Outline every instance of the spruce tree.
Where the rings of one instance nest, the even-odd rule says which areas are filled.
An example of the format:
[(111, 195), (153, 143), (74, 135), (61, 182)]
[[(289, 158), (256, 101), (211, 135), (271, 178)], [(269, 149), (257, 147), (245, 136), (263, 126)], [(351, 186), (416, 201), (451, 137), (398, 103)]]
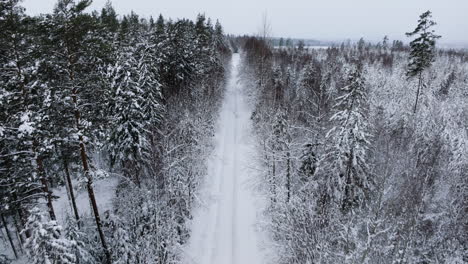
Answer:
[(333, 174), (330, 179), (329, 186), (331, 190), (335, 190), (333, 194), (341, 204), (341, 208), (344, 212), (348, 212), (354, 208), (363, 205), (371, 187), (372, 183), (368, 169), (368, 162), (367, 160), (370, 134), (369, 133), (369, 125), (367, 121), (367, 92), (365, 86), (365, 81), (362, 75), (362, 66), (358, 66), (349, 71), (347, 78), (347, 85), (341, 89), (342, 95), (336, 98), (335, 112), (330, 120), (336, 124), (326, 135), (334, 143), (328, 156), (331, 161), (331, 170)]
[[(132, 179), (139, 187), (141, 182), (140, 175), (144, 172), (143, 168), (148, 167), (152, 138), (162, 117), (162, 100), (161, 87), (158, 81), (158, 68), (157, 45), (152, 42), (154, 35), (147, 36), (147, 30), (141, 30), (135, 25), (133, 36), (123, 41), (116, 64), (112, 67), (110, 75), (111, 79), (112, 98), (109, 107), (109, 114), (113, 123), (108, 140), (108, 148), (111, 154), (111, 164), (119, 163), (126, 177)], [(157, 30), (160, 30), (159, 25), (160, 20), (158, 18)]]
[[(124, 173), (127, 177), (134, 178), (135, 184), (140, 185), (140, 180), (139, 176), (144, 165), (148, 163), (148, 157), (150, 150), (150, 145), (152, 132), (156, 131), (157, 125), (162, 115), (160, 86), (156, 79), (154, 74), (150, 69), (151, 65), (146, 57), (148, 49), (144, 47), (140, 47), (141, 54), (133, 53), (128, 51), (124, 52), (115, 68), (113, 87), (115, 93), (110, 108), (114, 125), (109, 138), (109, 146), (113, 163), (119, 162), (124, 170)], [(139, 59), (134, 56), (141, 56)], [(129, 46), (127, 49), (133, 49)]]
[(290, 147), (291, 137), (288, 124), (286, 112), (282, 109), (278, 109), (275, 118), (273, 125), (273, 136), (271, 144), (272, 144), (273, 156), (273, 178), (272, 180), (274, 185), (273, 188), (276, 188), (278, 177), (280, 165), (280, 161), (285, 161), (285, 170), (286, 168), (285, 177), (286, 199), (289, 203), (291, 196), (292, 179), (291, 162), (291, 152)]

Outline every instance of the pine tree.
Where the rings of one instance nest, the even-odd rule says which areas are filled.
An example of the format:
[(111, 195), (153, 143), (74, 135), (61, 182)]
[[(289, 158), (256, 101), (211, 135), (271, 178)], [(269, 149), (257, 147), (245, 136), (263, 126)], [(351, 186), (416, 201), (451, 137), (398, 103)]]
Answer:
[(166, 25), (167, 43), (163, 46), (165, 51), (163, 72), (159, 74), (163, 90), (163, 94), (164, 98), (168, 98), (169, 96), (180, 93), (183, 85), (188, 84), (194, 79), (194, 75), (203, 68), (196, 64), (197, 60), (199, 54), (197, 50), (197, 42), (193, 41), (196, 38), (193, 23), (186, 20), (180, 20), (175, 22), (168, 22)]
[(284, 95), (284, 91), (283, 74), (281, 69), (279, 65), (278, 65), (273, 68), (273, 74), (272, 79), (274, 92), (273, 90), (274, 98), (274, 100), (277, 105), (279, 105), (282, 103)]
[(110, 0), (108, 0), (105, 5), (101, 12), (100, 19), (100, 23), (108, 30), (113, 33), (117, 32), (117, 31), (119, 27), (119, 23), (116, 12), (112, 5)]
[[(131, 223), (126, 221), (115, 215), (111, 214), (106, 220), (106, 226), (111, 234), (112, 238), (111, 246), (113, 250), (113, 263), (118, 264), (122, 264), (133, 263), (138, 262), (136, 247), (135, 242), (135, 234), (130, 231), (134, 227), (133, 225), (145, 224), (140, 222), (136, 222)], [(139, 211), (136, 215), (132, 216), (132, 218), (137, 218), (140, 213)]]
[(65, 227), (63, 231), (63, 237), (71, 242), (71, 252), (73, 252), (75, 256), (77, 261), (76, 263), (85, 264), (94, 264), (99, 262), (94, 255), (95, 254), (94, 249), (92, 249), (93, 242), (89, 241), (93, 238), (89, 238), (89, 235), (84, 232), (80, 230), (80, 226), (79, 222), (74, 220), (75, 219), (68, 218)]
[(64, 110), (63, 115), (68, 121), (64, 124), (58, 124), (73, 140), (77, 146), (77, 155), (81, 163), (88, 193), (98, 232), (107, 261), (111, 259), (110, 254), (103, 231), (93, 187), (93, 173), (89, 158), (89, 150), (90, 142), (97, 142), (104, 129), (106, 117), (104, 114), (107, 92), (104, 80), (104, 69), (107, 58), (102, 54), (106, 52), (102, 46), (103, 42), (96, 33), (97, 18), (85, 14), (84, 10), (91, 4), (91, 0), (83, 0), (76, 2), (72, 0), (60, 0), (57, 4), (53, 15), (50, 19), (51, 34), (50, 49), (56, 51), (52, 61), (58, 68), (63, 67), (57, 76), (56, 89)]
[(301, 164), (300, 169), (301, 179), (304, 183), (309, 182), (314, 175), (317, 169), (318, 161), (313, 145), (308, 143), (304, 145), (304, 148), (303, 153), (301, 157)]
[(382, 46), (384, 52), (387, 52), (389, 43), (389, 39), (387, 35), (385, 35), (383, 39)]
[[(163, 40), (165, 36), (165, 30), (166, 30), (164, 18), (161, 14), (158, 17), (158, 18), (155, 25), (155, 37), (160, 40)], [(161, 42), (159, 41), (155, 40), (157, 41), (155, 42)]]
[[(142, 158), (142, 150), (148, 143), (143, 135), (144, 133), (144, 128), (141, 122), (143, 115), (141, 107), (142, 97), (143, 93), (137, 82), (138, 74), (137, 70), (135, 66), (136, 63), (133, 52), (125, 50), (119, 59), (114, 71), (112, 84), (114, 93), (109, 113), (113, 114), (113, 128), (110, 133), (109, 144), (112, 165), (117, 162), (123, 166), (125, 176), (129, 177), (133, 174), (139, 173), (135, 167)], [(137, 177), (134, 182), (139, 185), (139, 180)]]
[(273, 176), (272, 180), (273, 184), (272, 188), (276, 188), (278, 177), (278, 173), (279, 169), (280, 161), (284, 161), (286, 169), (285, 176), (286, 199), (289, 203), (291, 196), (292, 180), (291, 161), (291, 157), (290, 144), (291, 138), (286, 114), (283, 109), (279, 109), (275, 115), (275, 119), (273, 125), (273, 136), (271, 144), (272, 144), (273, 156)]
[(162, 115), (161, 97), (160, 86), (151, 70), (150, 59), (146, 57), (149, 49), (146, 47), (139, 47), (141, 53), (131, 52), (132, 48), (128, 47), (119, 60), (119, 64), (115, 68), (113, 87), (115, 93), (110, 112), (113, 116), (114, 128), (111, 132), (109, 140), (112, 160), (121, 163), (124, 170), (124, 174), (128, 177), (135, 176), (135, 183), (140, 186), (140, 181), (139, 176), (143, 167), (148, 163), (148, 157), (150, 150), (151, 135), (157, 127)]
[[(10, 201), (20, 203), (15, 206), (22, 211), (21, 204), (28, 204), (43, 195), (46, 199), (48, 210), (51, 218), (55, 220), (55, 214), (52, 202), (52, 195), (49, 189), (49, 182), (44, 165), (44, 159), (50, 149), (50, 136), (46, 111), (47, 103), (45, 103), (47, 97), (46, 88), (38, 79), (38, 66), (34, 34), (35, 30), (34, 21), (25, 15), (24, 8), (20, 6), (17, 0), (0, 1), (0, 66), (2, 70), (0, 74), (0, 113), (0, 127), (4, 127), (0, 141), (3, 146), (0, 157), (5, 169), (4, 171), (0, 171), (5, 177), (0, 178), (1, 183), (9, 186), (11, 191)], [(42, 186), (39, 190), (37, 182)]]
[(367, 161), (369, 141), (369, 125), (367, 122), (367, 94), (365, 86), (365, 81), (362, 75), (362, 66), (358, 66), (354, 69), (350, 70), (347, 79), (348, 84), (340, 90), (344, 93), (336, 99), (335, 112), (331, 119), (336, 125), (327, 133), (327, 137), (334, 143), (333, 147), (328, 155), (331, 160), (332, 181), (328, 183), (331, 190), (335, 190), (333, 194), (341, 203), (341, 208), (344, 212), (348, 212), (353, 208), (358, 207), (363, 205), (373, 182), (372, 181), (369, 174)]
[(224, 31), (222, 26), (218, 19), (216, 21), (214, 29), (214, 35), (215, 43), (218, 45), (223, 45), (224, 43)]
[(282, 36), (279, 41), (279, 47), (283, 47), (284, 45), (284, 39)]
[(315, 64), (311, 63), (305, 66), (301, 71), (299, 76), (298, 81), (296, 92), (297, 109), (300, 114), (300, 118), (305, 120), (309, 117), (304, 114), (309, 113), (316, 112), (313, 110), (317, 109), (316, 114), (320, 116), (320, 108), (323, 104), (322, 99), (323, 101), (322, 87), (320, 86), (321, 82), (321, 74), (320, 69)]
[(411, 47), (407, 75), (410, 78), (418, 76), (418, 84), (415, 103), (413, 112), (416, 113), (421, 88), (424, 86), (423, 79), (423, 71), (430, 67), (434, 59), (435, 53), (435, 48), (436, 40), (440, 38), (441, 36), (435, 34), (432, 28), (437, 23), (431, 20), (432, 14), (430, 11), (426, 11), (421, 15), (417, 26), (414, 31), (405, 34), (409, 37), (417, 35), (417, 38), (410, 42), (410, 49)]
[(108, 140), (112, 164), (119, 163), (123, 169), (125, 177), (134, 178), (135, 184), (140, 185), (140, 176), (144, 167), (149, 167), (149, 154), (151, 147), (152, 138), (162, 117), (163, 108), (161, 103), (162, 99), (161, 88), (157, 76), (158, 61), (155, 53), (158, 45), (150, 42), (144, 32), (140, 31), (136, 33), (134, 38), (130, 38), (123, 45), (116, 63), (111, 69), (111, 86), (113, 93), (109, 111), (114, 124)]

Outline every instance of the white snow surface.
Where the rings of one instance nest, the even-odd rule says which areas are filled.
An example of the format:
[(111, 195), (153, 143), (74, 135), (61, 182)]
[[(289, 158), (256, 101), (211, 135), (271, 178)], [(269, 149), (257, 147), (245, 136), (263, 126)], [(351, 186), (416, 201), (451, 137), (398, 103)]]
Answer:
[[(102, 218), (104, 212), (112, 209), (112, 200), (115, 195), (115, 189), (118, 182), (118, 178), (114, 177), (107, 178), (96, 180), (93, 185), (96, 199), (99, 211)], [(67, 195), (66, 188), (63, 186), (53, 190), (53, 195), (60, 197), (52, 202), (53, 204), (58, 223), (63, 226), (66, 224), (67, 215), (73, 217), (72, 207)], [(76, 201), (79, 213), (82, 217), (84, 215), (92, 216), (91, 207), (86, 189), (78, 190), (75, 189)], [(5, 254), (13, 260), (14, 256), (10, 246), (6, 239), (0, 240), (0, 254)], [(29, 261), (25, 254), (21, 254), (19, 259), (13, 261), (12, 264), (24, 264), (29, 263)], [(3, 227), (1, 236), (6, 237)], [(75, 180), (73, 183), (76, 188), (78, 184)], [(11, 227), (12, 236), (15, 228)]]
[(201, 205), (194, 213), (191, 237), (184, 250), (183, 264), (257, 264), (266, 263), (265, 253), (260, 246), (264, 237), (257, 228), (263, 202), (254, 194), (252, 186), (252, 177), (256, 177), (251, 168), (254, 150), (252, 142), (250, 117), (251, 112), (239, 78), (240, 54), (233, 54), (231, 70), (215, 136), (215, 150), (208, 162), (208, 174), (201, 192)]
[[(115, 190), (118, 180), (115, 176), (103, 179), (95, 180), (93, 184), (97, 205), (102, 219), (104, 211), (112, 210), (112, 200), (115, 195)], [(68, 198), (66, 188), (63, 186), (53, 190), (53, 195), (60, 197), (52, 202), (53, 204), (58, 223), (63, 226), (66, 222), (67, 215), (74, 217), (71, 203)], [(78, 211), (80, 215), (93, 216), (88, 194), (86, 189), (78, 190), (74, 189)], [(74, 186), (77, 187), (77, 182), (74, 181)]]

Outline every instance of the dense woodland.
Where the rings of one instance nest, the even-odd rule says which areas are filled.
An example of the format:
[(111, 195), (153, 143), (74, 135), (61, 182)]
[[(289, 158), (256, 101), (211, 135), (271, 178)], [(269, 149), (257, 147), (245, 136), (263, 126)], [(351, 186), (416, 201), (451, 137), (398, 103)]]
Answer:
[[(335, 263), (468, 263), (468, 52), (436, 49), (436, 41), (440, 38), (432, 29), (431, 12), (422, 14), (415, 29), (407, 33), (411, 45), (385, 37), (381, 43), (349, 42), (321, 49), (310, 49), (302, 42), (281, 39), (273, 43), (266, 33), (255, 37), (226, 37), (220, 24), (200, 14), (194, 21), (186, 19), (143, 18), (134, 13), (117, 15), (110, 2), (100, 11), (89, 11), (91, 0), (58, 0), (53, 13), (36, 16), (27, 15), (19, 0), (0, 0), (0, 221), (1, 231), (0, 263), (77, 263), (84, 264), (107, 263), (180, 263), (189, 237), (193, 208), (200, 205), (198, 193), (207, 173), (207, 160), (213, 148), (213, 137), (233, 51), (242, 54), (241, 81), (254, 109), (251, 116), (259, 175), (255, 182), (255, 190), (267, 197), (267, 206), (258, 227), (269, 235), (264, 246), (274, 248), (276, 264)], [(117, 178), (110, 210), (100, 210), (94, 182), (111, 178)], [(71, 208), (63, 221), (54, 205), (57, 189), (64, 189)], [(80, 211), (76, 198), (79, 193), (86, 193), (90, 213)]]
[[(133, 14), (118, 16), (109, 2), (101, 12), (87, 12), (90, 0), (58, 0), (53, 13), (33, 17), (27, 15), (19, 0), (0, 0), (0, 206), (2, 233), (14, 254), (8, 256), (0, 251), (0, 263), (10, 263), (11, 258), (29, 259), (29, 263), (176, 263), (179, 253), (178, 245), (183, 244), (189, 235), (185, 222), (191, 218), (191, 209), (197, 187), (206, 170), (204, 160), (211, 147), (211, 137), (225, 79), (226, 65), (231, 53), (227, 46), (221, 25), (200, 14), (194, 22), (186, 19), (172, 21), (162, 17), (145, 19)], [(119, 178), (112, 210), (104, 212), (98, 209), (92, 181), (110, 176)], [(66, 186), (73, 211), (64, 223), (59, 223), (52, 203), (55, 198), (51, 189)], [(75, 200), (76, 192), (87, 192), (93, 214), (79, 212)]]
[(359, 42), (325, 49), (307, 49), (304, 45), (272, 47), (267, 38), (244, 37), (240, 39), (244, 50), (244, 80), (252, 99), (255, 110), (252, 116), (256, 132), (258, 156), (262, 177), (257, 186), (268, 195), (270, 201), (266, 213), (266, 223), (261, 225), (271, 234), (271, 246), (277, 251), (278, 263), (468, 263), (468, 257), (468, 132), (468, 56), (466, 52), (435, 49), (435, 42), (439, 37), (430, 29), (434, 24), (429, 11), (421, 15), (417, 29), (407, 34), (413, 40), (408, 47), (400, 41), (389, 42), (388, 38), (377, 44), (366, 43), (362, 38)]

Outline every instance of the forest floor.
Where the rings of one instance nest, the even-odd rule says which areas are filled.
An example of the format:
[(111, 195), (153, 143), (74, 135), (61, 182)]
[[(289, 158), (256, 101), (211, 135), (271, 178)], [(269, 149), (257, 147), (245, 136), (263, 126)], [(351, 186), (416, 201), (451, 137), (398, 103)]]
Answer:
[(260, 246), (264, 236), (257, 230), (258, 219), (261, 214), (261, 199), (255, 196), (253, 190), (250, 186), (254, 186), (252, 177), (256, 173), (250, 168), (255, 167), (252, 163), (254, 150), (251, 132), (251, 111), (240, 80), (239, 71), (241, 64), (240, 56), (236, 52), (232, 59), (231, 71), (222, 105), (215, 136), (215, 150), (208, 162), (208, 174), (201, 192), (201, 207), (195, 210), (192, 226), (192, 235), (185, 251), (184, 264), (256, 264), (265, 263), (265, 253)]
[[(118, 180), (115, 176), (97, 180), (94, 183), (95, 194), (101, 216), (102, 217), (105, 212), (112, 209), (112, 199), (114, 198), (115, 190)], [(66, 223), (66, 218), (72, 215), (72, 208), (68, 198), (66, 188), (62, 186), (59, 188), (53, 189), (53, 195), (59, 198), (53, 201), (53, 202), (58, 224), (64, 226)], [(88, 196), (86, 190), (82, 189), (81, 190), (75, 191), (77, 207), (81, 217), (85, 216), (88, 217), (92, 214)], [(3, 238), (0, 241), (0, 254), (4, 254), (11, 259), (15, 258), (6, 238), (4, 229), (2, 228), (0, 236)], [(29, 262), (25, 254), (22, 254), (19, 259), (15, 260), (12, 264), (23, 264)], [(74, 180), (74, 186), (77, 187), (77, 182)], [(15, 230), (12, 225), (9, 230)], [(18, 241), (15, 242), (18, 248)]]

